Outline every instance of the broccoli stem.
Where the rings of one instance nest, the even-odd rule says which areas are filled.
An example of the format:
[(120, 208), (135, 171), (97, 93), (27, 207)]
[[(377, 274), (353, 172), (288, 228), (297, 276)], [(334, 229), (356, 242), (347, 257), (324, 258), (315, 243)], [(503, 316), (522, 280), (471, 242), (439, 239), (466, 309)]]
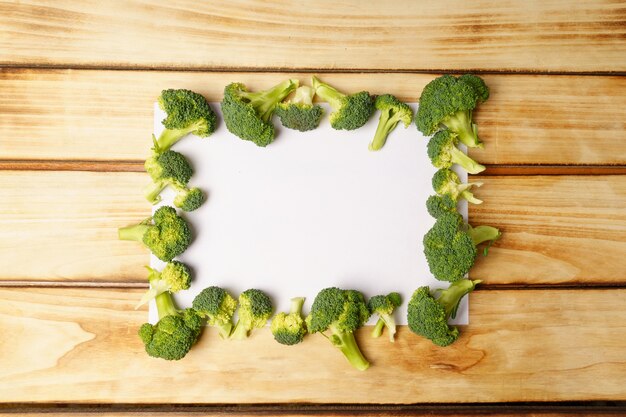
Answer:
[(131, 240), (141, 242), (143, 242), (143, 237), (147, 231), (151, 226), (143, 224), (138, 224), (138, 225), (123, 227), (118, 229), (118, 238), (121, 240)]
[(468, 173), (472, 174), (476, 174), (481, 172), (485, 170), (486, 168), (472, 159), (463, 152), (456, 147), (452, 146), (450, 150), (451, 161), (454, 163), (459, 165), (465, 169)]
[(230, 335), (230, 338), (237, 340), (242, 340), (247, 338), (248, 336), (248, 330), (241, 320), (238, 320), (237, 324), (235, 326)]
[(395, 127), (398, 123), (399, 119), (390, 116), (388, 112), (382, 112), (379, 119), (379, 123), (373, 139), (367, 148), (371, 151), (376, 151), (381, 149), (385, 145), (387, 138), (389, 134)]
[(219, 335), (222, 339), (228, 339), (231, 334), (231, 333), (233, 326), (231, 322), (227, 323), (221, 324), (217, 326)]
[[(175, 305), (172, 297), (170, 291), (166, 291), (157, 295), (155, 299), (156, 304), (158, 313), (159, 320), (166, 316), (179, 314), (178, 310)], [(155, 276), (150, 278), (150, 283), (153, 288), (156, 288), (158, 285), (159, 275), (155, 274), (153, 275)]]
[(379, 318), (374, 327), (372, 331), (371, 335), (373, 338), (377, 338), (381, 336), (384, 328), (385, 324), (384, 320), (381, 318)]
[(498, 229), (490, 226), (479, 226), (474, 228), (470, 227), (468, 233), (472, 239), (474, 246), (484, 242), (489, 241), (495, 241), (500, 237), (500, 233)]
[(469, 202), (475, 204), (481, 204), (483, 201), (475, 197), (469, 190), (466, 190), (461, 192), (461, 196)]
[(317, 77), (313, 76), (312, 79), (312, 86), (315, 91), (315, 94), (328, 103), (335, 112), (338, 109), (342, 106), (342, 100), (345, 96), (345, 95), (329, 85), (324, 83), (320, 81)]
[(474, 124), (472, 123), (470, 113), (463, 111), (461, 111), (446, 119), (444, 123), (448, 128), (450, 130), (458, 135), (460, 141), (468, 147), (477, 148), (483, 148), (484, 146), (477, 135), (477, 130)]
[(155, 151), (158, 153), (162, 153), (170, 148), (177, 142), (185, 136), (198, 129), (202, 127), (204, 120), (200, 120), (183, 129), (165, 129), (161, 134), (156, 142), (156, 147)]
[(443, 306), (446, 313), (446, 319), (451, 318), (449, 317), (455, 318), (459, 303), (461, 299), (475, 288), (482, 280), (476, 280), (462, 279), (450, 285), (447, 290), (440, 291), (440, 295), (437, 299), (438, 303)]
[(268, 122), (273, 114), (276, 105), (283, 100), (298, 87), (299, 81), (288, 79), (271, 88), (270, 89), (258, 92), (241, 92), (241, 96), (249, 100), (250, 105), (254, 107), (263, 121)]
[(302, 309), (305, 299), (304, 297), (295, 297), (291, 299), (290, 313), (295, 314), (301, 314)]
[(366, 358), (362, 354), (358, 346), (353, 333), (351, 332), (334, 332), (334, 334), (340, 342), (336, 345), (341, 351), (351, 364), (355, 368), (362, 371), (366, 370), (370, 365)]
[(151, 184), (147, 187), (144, 193), (145, 196), (148, 201), (153, 204), (157, 204), (161, 199), (160, 194), (165, 188), (167, 184), (163, 181), (159, 181)]

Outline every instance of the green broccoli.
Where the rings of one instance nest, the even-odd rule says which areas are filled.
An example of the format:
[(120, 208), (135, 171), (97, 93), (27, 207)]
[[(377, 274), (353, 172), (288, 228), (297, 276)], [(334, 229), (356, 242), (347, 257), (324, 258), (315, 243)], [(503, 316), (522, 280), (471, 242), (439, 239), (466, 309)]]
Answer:
[(216, 327), (222, 339), (228, 339), (233, 328), (232, 319), (238, 302), (225, 290), (219, 287), (212, 286), (202, 290), (193, 300), (192, 307), (203, 317), (207, 319), (208, 325)]
[(136, 225), (124, 227), (118, 230), (119, 239), (124, 240), (132, 240), (143, 243), (158, 258), (163, 261), (169, 262), (175, 257), (183, 253), (191, 243), (192, 239), (191, 229), (185, 220), (177, 214), (174, 208), (167, 206), (163, 206), (156, 210), (153, 216)]
[(321, 106), (313, 104), (312, 100), (315, 93), (311, 87), (306, 86), (302, 86), (296, 89), (293, 100), (279, 103), (275, 110), (276, 115), (280, 118), (282, 125), (288, 128), (300, 131), (302, 132), (312, 130), (318, 127), (324, 111)]
[(448, 195), (456, 202), (460, 198), (464, 198), (469, 202), (475, 204), (481, 204), (482, 200), (476, 198), (470, 190), (473, 187), (478, 187), (483, 186), (481, 182), (468, 183), (463, 184), (455, 172), (447, 168), (442, 168), (435, 173), (432, 179), (432, 184), (434, 191), (441, 195)]
[(455, 134), (447, 130), (443, 130), (436, 133), (429, 141), (427, 147), (427, 153), (433, 165), (438, 168), (449, 168), (454, 164), (458, 164), (471, 174), (476, 174), (485, 170), (485, 167), (472, 159), (456, 147), (458, 140)]
[[(310, 313), (306, 320), (308, 331), (312, 333), (320, 332), (336, 347), (341, 351), (353, 367), (359, 370), (366, 370), (370, 364), (361, 352), (354, 336), (354, 332), (365, 324), (370, 315), (369, 311), (361, 293), (354, 290), (343, 290), (335, 287), (331, 287), (320, 291), (313, 302)], [(331, 336), (326, 336), (323, 332), (330, 330)]]
[(475, 286), (481, 282), (480, 280), (472, 281), (468, 279), (464, 279), (453, 283), (445, 290), (437, 290), (432, 294), (428, 286), (424, 286), (419, 288), (414, 292), (408, 305), (408, 312), (407, 319), (410, 330), (419, 335), (428, 338), (436, 345), (444, 347), (449, 345), (455, 341), (459, 335), (459, 330), (455, 327), (450, 327), (447, 322), (450, 317), (454, 318), (461, 300), (464, 296), (474, 290)]
[(473, 265), (477, 254), (476, 245), (486, 241), (495, 241), (501, 236), (498, 229), (488, 226), (481, 226), (474, 228), (464, 223), (462, 217), (457, 213), (443, 213), (436, 221), (434, 225), (426, 234), (423, 239), (424, 251), (430, 270), (437, 280), (454, 282), (463, 278)]
[(451, 198), (449, 194), (443, 195), (433, 195), (428, 198), (426, 204), (427, 209), (430, 215), (436, 219), (440, 217), (444, 213), (456, 212), (457, 206), (457, 202)]
[(401, 295), (395, 291), (387, 295), (378, 295), (369, 299), (367, 304), (369, 311), (372, 315), (377, 314), (379, 318), (372, 332), (372, 337), (377, 338), (381, 336), (384, 327), (387, 327), (390, 342), (394, 342), (394, 338), (396, 331), (396, 324), (393, 316), (393, 312), (397, 307), (401, 305)]
[[(202, 327), (202, 320), (195, 310), (187, 309), (180, 311), (176, 308), (170, 292), (166, 290), (155, 297), (159, 320), (155, 325), (146, 323), (141, 326), (138, 333), (145, 346), (145, 350), (150, 356), (170, 360), (180, 360), (188, 353), (200, 334)], [(150, 279), (151, 286), (154, 288), (160, 285), (157, 281), (161, 279), (157, 274), (151, 274)]]
[(263, 148), (273, 141), (275, 136), (274, 126), (270, 121), (277, 105), (298, 87), (299, 80), (287, 80), (267, 90), (256, 92), (249, 92), (243, 83), (231, 83), (225, 87), (224, 96), (221, 107), (225, 124), (230, 132), (242, 139), (250, 141)]
[(341, 93), (331, 86), (319, 80), (316, 76), (312, 76), (312, 85), (316, 95), (329, 104), (332, 110), (330, 117), (331, 126), (335, 129), (340, 130), (354, 130), (363, 126), (369, 119), (375, 110), (373, 97), (368, 92), (364, 91), (349, 95)]
[(483, 80), (476, 76), (468, 74), (458, 78), (450, 75), (444, 75), (435, 79), (425, 86), (420, 97), (418, 110), (415, 119), (417, 128), (428, 137), (443, 127), (458, 135), (460, 141), (469, 147), (484, 147), (477, 134), (477, 127), (472, 121), (472, 112), (478, 103), (487, 100), (489, 96), (489, 91)]
[(388, 136), (395, 128), (399, 122), (403, 123), (405, 128), (410, 125), (413, 118), (413, 111), (408, 105), (400, 101), (395, 96), (388, 94), (378, 96), (375, 102), (375, 107), (381, 112), (378, 125), (373, 139), (369, 146), (370, 151), (380, 150), (386, 142)]
[(203, 96), (192, 91), (183, 89), (170, 89), (163, 90), (158, 100), (160, 108), (166, 112), (167, 116), (162, 122), (165, 128), (156, 142), (155, 151), (158, 153), (166, 151), (180, 139), (189, 134), (193, 134), (200, 137), (208, 137), (214, 132), (217, 126), (217, 117)]
[(149, 280), (151, 287), (142, 297), (140, 301), (135, 308), (138, 308), (157, 296), (164, 292), (176, 293), (180, 291), (189, 289), (191, 282), (191, 273), (189, 269), (184, 263), (177, 261), (168, 262), (161, 272), (146, 266), (149, 272)]
[(238, 321), (229, 338), (241, 340), (247, 338), (251, 329), (264, 327), (268, 320), (271, 316), (273, 311), (272, 303), (269, 297), (264, 293), (257, 289), (248, 289), (239, 295), (239, 300)]
[(185, 211), (192, 211), (200, 207), (204, 201), (204, 194), (199, 188), (187, 188), (187, 184), (193, 174), (193, 170), (187, 159), (181, 154), (172, 150), (168, 150), (161, 153), (154, 151), (152, 155), (146, 160), (144, 166), (146, 171), (152, 179), (153, 183), (148, 186), (145, 191), (145, 198), (153, 204), (156, 204), (161, 201), (160, 193), (168, 186), (174, 189), (177, 193), (174, 202), (175, 206)]
[(302, 309), (305, 298), (301, 297), (291, 298), (291, 307), (289, 313), (280, 312), (272, 319), (271, 326), (271, 331), (276, 341), (281, 344), (286, 345), (293, 345), (301, 343), (307, 331), (304, 319), (302, 317)]

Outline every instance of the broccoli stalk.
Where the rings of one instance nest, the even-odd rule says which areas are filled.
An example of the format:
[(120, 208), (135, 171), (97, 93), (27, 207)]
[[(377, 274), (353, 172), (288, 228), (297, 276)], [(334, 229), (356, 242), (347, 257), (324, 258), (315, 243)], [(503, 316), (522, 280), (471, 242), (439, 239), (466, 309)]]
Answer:
[(379, 318), (371, 333), (372, 337), (376, 338), (381, 337), (384, 327), (387, 327), (390, 342), (395, 342), (396, 324), (393, 313), (396, 308), (401, 305), (401, 299), (400, 294), (396, 292), (393, 292), (387, 295), (378, 295), (369, 299), (368, 304), (368, 308), (371, 314), (377, 314)]
[(395, 96), (388, 94), (378, 96), (375, 102), (375, 107), (381, 112), (378, 125), (373, 139), (368, 148), (371, 151), (376, 151), (381, 149), (386, 142), (388, 136), (396, 127), (401, 121), (405, 128), (409, 126), (413, 118), (413, 111), (409, 106), (398, 100)]
[(191, 273), (188, 267), (180, 261), (174, 261), (167, 263), (164, 269), (160, 272), (147, 266), (149, 274), (150, 289), (143, 295), (140, 301), (136, 306), (136, 309), (163, 292), (176, 293), (180, 291), (189, 289), (191, 282)]
[(178, 141), (188, 134), (194, 134), (201, 137), (208, 137), (214, 132), (217, 126), (217, 117), (203, 96), (192, 91), (183, 89), (169, 89), (163, 90), (158, 100), (159, 107), (166, 112), (167, 116), (162, 122), (165, 128), (159, 137), (155, 144), (155, 152), (160, 153), (166, 151)]
[[(370, 313), (360, 292), (352, 290), (344, 290), (334, 287), (321, 290), (315, 298), (309, 315), (306, 320), (308, 330), (312, 333), (320, 332), (336, 347), (341, 351), (352, 366), (359, 370), (365, 370), (369, 367), (369, 363), (360, 350), (354, 336), (354, 332), (368, 320)], [(323, 333), (330, 331), (330, 337)]]
[(183, 253), (191, 243), (192, 237), (191, 231), (186, 221), (176, 213), (174, 208), (167, 206), (163, 206), (156, 210), (153, 216), (136, 225), (124, 227), (118, 230), (118, 235), (120, 240), (133, 240), (141, 243), (151, 250), (153, 254), (163, 261), (169, 262), (175, 257)]
[[(159, 320), (155, 325), (148, 323), (144, 323), (140, 328), (138, 333), (142, 341), (149, 356), (170, 360), (178, 360), (183, 358), (189, 351), (197, 339), (201, 331), (202, 325), (201, 319), (194, 309), (187, 309), (180, 311), (176, 308), (170, 292), (166, 291), (156, 296), (155, 300), (157, 308)], [(155, 287), (158, 283), (152, 281), (160, 279), (153, 275), (151, 279), (151, 285)]]
[(316, 95), (329, 104), (332, 110), (330, 117), (331, 126), (335, 129), (340, 130), (353, 130), (362, 127), (369, 119), (372, 115), (375, 109), (373, 99), (368, 92), (364, 91), (348, 95), (340, 92), (333, 87), (319, 80), (316, 76), (312, 76), (312, 85)]
[(222, 340), (229, 337), (233, 327), (232, 318), (236, 308), (237, 302), (228, 292), (221, 288), (215, 286), (211, 286), (201, 291), (193, 300), (192, 306), (201, 316), (206, 318), (208, 325), (216, 327)]
[(427, 147), (427, 153), (433, 165), (438, 168), (450, 168), (453, 164), (457, 164), (462, 167), (471, 174), (476, 174), (485, 170), (485, 167), (472, 159), (456, 147), (458, 140), (456, 135), (450, 131), (443, 130), (436, 133), (429, 141)]
[(455, 318), (459, 304), (462, 298), (473, 290), (482, 281), (478, 280), (472, 281), (468, 279), (464, 279), (451, 284), (448, 289), (431, 292), (429, 286), (424, 286), (419, 288), (414, 292), (408, 305), (408, 312), (407, 319), (410, 330), (419, 335), (428, 338), (436, 345), (444, 347), (449, 345), (455, 341), (459, 335), (458, 328), (449, 326), (447, 322), (450, 317)]
[(305, 299), (304, 297), (296, 297), (291, 299), (291, 307), (289, 313), (280, 312), (272, 319), (271, 326), (271, 331), (276, 341), (281, 344), (286, 345), (293, 345), (301, 343), (307, 331), (305, 323), (302, 317), (302, 309)]
[(240, 294), (239, 301), (238, 321), (229, 338), (241, 340), (246, 339), (251, 331), (255, 328), (259, 328), (264, 327), (268, 320), (272, 316), (273, 308), (270, 298), (266, 294), (259, 290), (255, 289), (249, 289)]

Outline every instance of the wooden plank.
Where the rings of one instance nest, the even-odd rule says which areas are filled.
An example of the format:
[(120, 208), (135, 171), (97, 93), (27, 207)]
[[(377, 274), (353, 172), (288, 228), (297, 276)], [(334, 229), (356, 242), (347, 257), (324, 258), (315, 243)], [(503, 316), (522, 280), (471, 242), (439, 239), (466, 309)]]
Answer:
[[(199, 91), (212, 101), (221, 101), (223, 87), (231, 81), (243, 81), (252, 88), (266, 88), (289, 75), (307, 83), (311, 74), (164, 72), (39, 70), (3, 69), (0, 73), (0, 88), (4, 97), (0, 112), (0, 137), (12, 139), (0, 141), (0, 157), (5, 160), (78, 160), (123, 161), (144, 159), (151, 144), (152, 104), (163, 88), (187, 88)], [(473, 157), (487, 164), (570, 164), (593, 165), (626, 164), (626, 77), (499, 75), (485, 75), (492, 92), (491, 98), (475, 114), (486, 149), (472, 152)], [(374, 93), (390, 92), (407, 101), (417, 101), (424, 85), (437, 76), (429, 74), (372, 74), (324, 74), (323, 79), (347, 91), (366, 89)]]
[(579, 284), (592, 282), (598, 284), (615, 284), (624, 282), (626, 266), (624, 256), (626, 249), (626, 176), (553, 176), (547, 177), (537, 176), (533, 177), (477, 177), (485, 185), (474, 193), (484, 200), (483, 204), (470, 206), (470, 222), (475, 225), (488, 224), (498, 227), (504, 232), (502, 239), (492, 247), (487, 257), (480, 256), (471, 272), (472, 278), (483, 278), (487, 283), (508, 284)]
[(373, 3), (364, 8), (358, 0), (344, 1), (320, 0), (304, 8), (297, 2), (256, 2), (249, 0), (227, 2), (153, 1), (149, 3), (116, 0), (104, 3), (71, 1), (50, 3), (45, 1), (7, 2), (0, 3), (0, 65), (32, 66), (37, 65), (163, 68), (260, 68), (420, 70), (473, 69), (500, 71), (626, 71), (626, 12), (621, 1), (577, 1), (557, 0), (524, 2), (487, 0), (468, 2), (457, 0), (430, 2), (399, 1), (391, 8), (385, 3)]
[(207, 331), (192, 352), (182, 362), (168, 362), (147, 357), (136, 333), (147, 312), (132, 308), (140, 294), (136, 291), (81, 289), (0, 289), (0, 326), (9, 337), (0, 347), (0, 377), (9, 383), (0, 384), (0, 402), (149, 403), (247, 404), (252, 403), (394, 403), (622, 400), (626, 394), (626, 363), (623, 353), (626, 348), (626, 290), (565, 290), (477, 291), (471, 298), (471, 325), (463, 329), (460, 339), (452, 347), (440, 348), (400, 327), (398, 341), (391, 345), (385, 338), (371, 339), (367, 329), (357, 335), (361, 348), (373, 365), (366, 373), (351, 369), (339, 352), (319, 335), (311, 335), (300, 345), (289, 347), (276, 344), (267, 329), (257, 331), (245, 342), (221, 341), (215, 331)]
[(117, 228), (138, 221), (149, 216), (150, 207), (142, 196), (142, 188), (146, 183), (145, 175), (129, 173), (99, 173), (83, 172), (79, 173), (53, 172), (3, 171), (0, 175), (3, 196), (0, 207), (0, 280), (33, 280), (38, 273), (43, 281), (124, 282), (146, 275), (142, 265), (148, 264), (148, 252), (132, 242), (120, 242), (117, 238)]
[[(473, 224), (491, 224), (504, 230), (504, 237), (492, 247), (487, 258), (479, 257), (471, 275), (490, 284), (593, 284), (620, 285), (626, 282), (626, 191), (626, 176), (487, 176), (474, 178), (485, 183), (475, 194), (486, 201), (481, 205), (471, 205), (470, 220)], [(147, 253), (136, 244), (117, 240), (116, 228), (149, 217), (150, 207), (141, 195), (148, 178), (142, 173), (0, 171), (0, 183), (6, 196), (0, 210), (0, 282), (17, 281), (34, 284), (41, 281), (93, 283), (98, 286), (107, 283), (145, 283), (145, 272), (141, 266), (148, 262)]]

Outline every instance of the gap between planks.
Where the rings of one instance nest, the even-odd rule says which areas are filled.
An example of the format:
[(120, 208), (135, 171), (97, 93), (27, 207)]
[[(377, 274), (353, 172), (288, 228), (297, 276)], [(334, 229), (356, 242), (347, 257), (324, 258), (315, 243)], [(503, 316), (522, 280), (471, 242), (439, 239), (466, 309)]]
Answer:
[[(59, 160), (0, 160), (0, 171), (78, 171), (101, 172), (144, 172), (143, 161), (139, 160), (119, 161)], [(522, 176), (535, 175), (626, 175), (626, 165), (513, 165), (487, 164), (484, 172), (480, 173), (481, 176), (517, 175)]]

